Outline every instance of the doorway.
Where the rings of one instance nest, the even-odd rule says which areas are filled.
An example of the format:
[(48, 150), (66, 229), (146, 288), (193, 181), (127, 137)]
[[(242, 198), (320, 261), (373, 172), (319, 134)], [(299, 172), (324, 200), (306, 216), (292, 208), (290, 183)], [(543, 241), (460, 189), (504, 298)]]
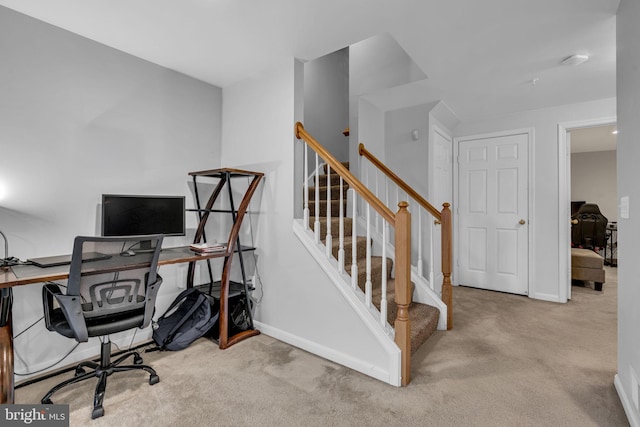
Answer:
[[(616, 117), (605, 118), (578, 122), (561, 123), (558, 127), (559, 153), (559, 242), (559, 283), (567, 286), (560, 286), (560, 302), (567, 302), (571, 297), (571, 226), (572, 202), (585, 202), (598, 204), (602, 212), (608, 219), (610, 224), (617, 221), (617, 208), (616, 171), (611, 169), (611, 164), (615, 165), (615, 135)], [(572, 184), (572, 176), (581, 182)], [(581, 170), (573, 170), (574, 166)]]

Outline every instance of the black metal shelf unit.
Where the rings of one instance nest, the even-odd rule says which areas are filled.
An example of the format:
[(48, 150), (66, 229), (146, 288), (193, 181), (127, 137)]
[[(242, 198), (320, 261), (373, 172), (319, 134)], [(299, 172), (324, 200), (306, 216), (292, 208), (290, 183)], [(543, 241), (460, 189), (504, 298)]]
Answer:
[[(243, 253), (255, 250), (254, 247), (241, 245), (239, 232), (250, 201), (264, 173), (224, 168), (189, 173), (193, 180), (196, 209), (187, 209), (198, 214), (199, 221), (194, 238), (194, 243), (207, 243), (205, 227), (211, 213), (226, 213), (231, 215), (232, 223), (228, 238), (222, 272), (222, 276), (219, 280), (215, 280), (211, 263), (212, 259), (206, 259), (209, 278), (209, 283), (196, 286), (215, 298), (220, 304), (220, 315), (218, 339), (219, 347), (223, 349), (251, 336), (257, 335), (260, 331), (254, 330), (250, 296), (251, 289), (246, 276)], [(234, 178), (245, 178), (250, 182), (240, 203), (236, 209), (231, 183)], [(207, 178), (218, 181), (203, 208), (198, 187), (199, 181)], [(214, 204), (226, 185), (228, 192), (229, 209), (213, 209)], [(232, 282), (230, 278), (232, 260), (236, 254), (238, 259), (242, 278), (241, 282)], [(195, 262), (190, 262), (188, 270), (187, 283), (188, 287), (194, 287)], [(241, 309), (243, 320), (239, 320), (236, 307), (230, 307), (230, 298), (242, 305)]]

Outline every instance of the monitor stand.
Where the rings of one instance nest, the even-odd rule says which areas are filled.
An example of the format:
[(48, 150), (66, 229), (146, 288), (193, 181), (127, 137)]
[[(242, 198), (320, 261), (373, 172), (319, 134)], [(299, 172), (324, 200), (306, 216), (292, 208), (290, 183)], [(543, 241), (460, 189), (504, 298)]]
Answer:
[(139, 242), (138, 249), (133, 250), (137, 253), (144, 253), (153, 252), (156, 248), (152, 247), (151, 240), (142, 240)]

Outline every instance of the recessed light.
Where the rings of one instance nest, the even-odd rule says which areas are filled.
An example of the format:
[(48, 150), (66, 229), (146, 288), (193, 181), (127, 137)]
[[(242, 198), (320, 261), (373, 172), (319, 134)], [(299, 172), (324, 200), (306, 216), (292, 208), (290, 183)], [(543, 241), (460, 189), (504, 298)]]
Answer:
[(564, 59), (561, 63), (563, 65), (571, 66), (575, 66), (583, 63), (589, 59), (589, 55), (587, 54), (574, 54)]

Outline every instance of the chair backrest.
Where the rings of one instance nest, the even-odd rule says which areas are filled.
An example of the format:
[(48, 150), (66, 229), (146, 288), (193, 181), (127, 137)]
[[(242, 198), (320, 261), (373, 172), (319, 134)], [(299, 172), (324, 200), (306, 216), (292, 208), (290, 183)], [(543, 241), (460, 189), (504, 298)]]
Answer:
[(572, 220), (577, 220), (577, 224), (572, 224), (572, 245), (589, 249), (601, 248), (606, 245), (606, 228), (608, 220), (605, 216), (601, 214), (600, 210), (597, 204), (587, 203), (580, 207), (577, 213), (572, 216)]
[(91, 326), (103, 323), (108, 326), (98, 328), (112, 334), (117, 327), (115, 319), (121, 320), (124, 329), (130, 329), (131, 321), (126, 319), (128, 315), (137, 318), (135, 326), (143, 328), (150, 324), (154, 309), (156, 296), (162, 280), (157, 273), (158, 263), (163, 239), (163, 235), (140, 236), (110, 237), (80, 236), (75, 238), (66, 293), (67, 297), (79, 297), (84, 325), (83, 329), (89, 328), (88, 335), (92, 337)]

